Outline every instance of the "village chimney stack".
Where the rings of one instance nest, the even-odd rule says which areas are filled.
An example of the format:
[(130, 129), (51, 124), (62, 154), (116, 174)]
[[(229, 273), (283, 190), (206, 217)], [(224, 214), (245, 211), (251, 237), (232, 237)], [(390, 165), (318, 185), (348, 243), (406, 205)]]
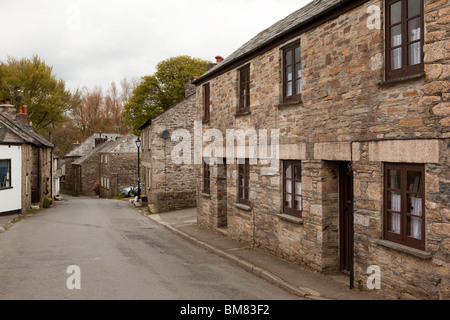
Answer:
[(11, 100), (9, 99), (4, 99), (6, 100), (2, 100), (2, 102), (0, 105), (0, 113), (8, 115), (10, 118), (15, 119), (16, 119), (16, 115), (17, 111), (15, 106), (13, 105), (11, 105)]
[(28, 112), (27, 111), (27, 105), (23, 105), (25, 106), (19, 106), (19, 111), (16, 116), (16, 120), (21, 122), (27, 125), (30, 125)]

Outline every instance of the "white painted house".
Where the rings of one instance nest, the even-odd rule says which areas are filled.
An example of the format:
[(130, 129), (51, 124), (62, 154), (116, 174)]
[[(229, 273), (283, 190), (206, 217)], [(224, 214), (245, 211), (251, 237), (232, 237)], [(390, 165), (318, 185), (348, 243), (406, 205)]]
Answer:
[(21, 210), (22, 206), (22, 145), (0, 145), (0, 213)]
[(39, 203), (42, 207), (45, 197), (51, 196), (52, 184), (52, 155), (53, 145), (37, 133), (29, 123), (26, 105), (17, 112), (16, 107), (10, 104), (0, 104), (0, 214), (19, 213), (25, 213), (30, 209), (32, 203)]

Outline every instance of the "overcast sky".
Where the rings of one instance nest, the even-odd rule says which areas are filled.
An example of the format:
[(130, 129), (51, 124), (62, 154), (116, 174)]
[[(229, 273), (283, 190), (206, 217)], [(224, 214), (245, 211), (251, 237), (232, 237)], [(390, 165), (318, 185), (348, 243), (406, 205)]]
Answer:
[(216, 54), (226, 57), (261, 31), (307, 4), (309, 0), (146, 0), (0, 0), (1, 21), (0, 26), (0, 60), (5, 62), (8, 56), (16, 58), (30, 58), (36, 54), (48, 65), (53, 66), (53, 72), (58, 79), (63, 79), (69, 89), (99, 86), (106, 89), (113, 80), (118, 84), (125, 76), (129, 80), (154, 73), (156, 64), (168, 58), (183, 55), (213, 61)]

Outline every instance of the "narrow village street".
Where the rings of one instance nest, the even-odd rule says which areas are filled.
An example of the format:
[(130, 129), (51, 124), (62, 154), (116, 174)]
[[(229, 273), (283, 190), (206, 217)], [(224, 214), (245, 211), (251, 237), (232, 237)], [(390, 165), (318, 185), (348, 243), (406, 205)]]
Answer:
[[(244, 300), (255, 299), (299, 299), (289, 293), (213, 254), (181, 238), (139, 213), (124, 201), (66, 197), (66, 201), (56, 203), (50, 208), (28, 216), (15, 224), (8, 230), (0, 234), (0, 300), (11, 299), (165, 299), (223, 299), (227, 300), (240, 299)], [(68, 266), (78, 266), (78, 270), (80, 289), (68, 289), (76, 274), (71, 268), (67, 274)]]
[[(199, 0), (195, 5), (168, 1), (129, 2), (80, 0), (75, 3), (23, 0), (19, 6), (11, 0), (0, 4), (9, 21), (20, 21), (20, 27), (5, 29), (0, 54), (0, 300), (156, 300), (159, 308), (163, 300), (235, 301), (237, 313), (248, 312), (239, 301), (274, 300), (280, 307), (270, 315), (280, 318), (278, 310), (298, 315), (298, 300), (450, 300), (450, 0), (308, 0), (219, 2)], [(193, 315), (188, 306), (183, 310), (169, 306), (181, 315)], [(230, 19), (244, 23), (226, 24)]]

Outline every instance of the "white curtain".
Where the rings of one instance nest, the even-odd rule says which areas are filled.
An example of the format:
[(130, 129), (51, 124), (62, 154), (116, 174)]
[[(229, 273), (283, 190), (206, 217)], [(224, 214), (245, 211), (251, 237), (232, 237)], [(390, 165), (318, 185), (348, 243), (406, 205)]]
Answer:
[(292, 184), (291, 180), (287, 179), (286, 182), (286, 192), (288, 193), (292, 193)]
[[(402, 50), (401, 48), (397, 48), (392, 51), (392, 68), (393, 70), (398, 69), (402, 67)], [(393, 38), (393, 46), (396, 46), (401, 45), (401, 34), (399, 35), (394, 35)]]
[(411, 204), (411, 213), (417, 216), (419, 217), (416, 217), (410, 217), (410, 236), (417, 239), (422, 239), (422, 220), (420, 217), (422, 217), (422, 198), (414, 197), (413, 196), (410, 198)]
[(399, 194), (392, 193), (391, 196), (391, 210), (400, 212), (401, 210), (401, 195)]
[(295, 182), (295, 192), (297, 195), (301, 195), (302, 194), (301, 187), (301, 182)]
[(299, 196), (295, 196), (296, 205), (296, 209), (300, 211), (302, 210), (302, 200), (301, 198), (303, 197)]
[[(390, 231), (397, 233), (400, 233), (401, 217), (401, 215), (396, 213), (391, 213), (391, 222)], [(402, 210), (401, 209), (401, 195), (392, 193), (391, 196), (391, 210), (398, 211)]]
[(288, 194), (286, 194), (286, 205), (288, 208), (292, 208), (292, 195)]
[(391, 231), (398, 234), (400, 233), (400, 214), (392, 213), (391, 214), (391, 226), (390, 231)]
[[(421, 44), (420, 42), (416, 42), (411, 45), (410, 51), (410, 55), (411, 65), (421, 64)], [(421, 37), (421, 29), (419, 26), (418, 28), (411, 30), (411, 41), (419, 40)]]

